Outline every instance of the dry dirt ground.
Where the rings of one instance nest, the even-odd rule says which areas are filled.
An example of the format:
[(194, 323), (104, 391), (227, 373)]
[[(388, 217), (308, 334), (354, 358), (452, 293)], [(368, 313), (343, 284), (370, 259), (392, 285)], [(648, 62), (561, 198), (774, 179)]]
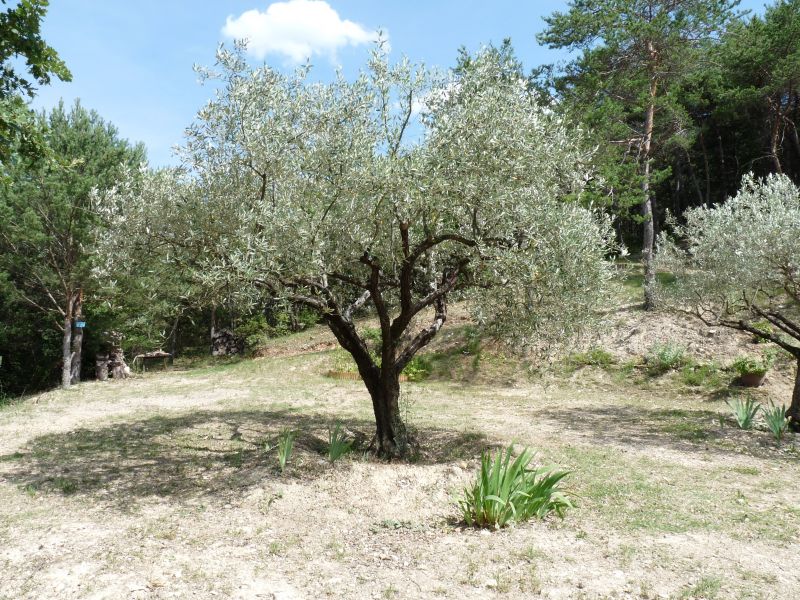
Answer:
[[(764, 430), (741, 431), (734, 426), (724, 399), (731, 393), (723, 386), (687, 387), (676, 373), (648, 379), (632, 367), (555, 369), (547, 376), (527, 375), (501, 356), (459, 357), (456, 329), (440, 348), (445, 371), (457, 378), (406, 384), (404, 408), (422, 446), (413, 463), (385, 464), (357, 450), (331, 466), (324, 458), (329, 426), (339, 419), (362, 446), (372, 429), (369, 401), (361, 383), (324, 378), (334, 356), (321, 329), (280, 340), (262, 359), (138, 376), (125, 382), (85, 383), (68, 392), (50, 392), (0, 410), (0, 598), (201, 598), (721, 598), (800, 598), (800, 463), (800, 441), (791, 439), (778, 446)], [(567, 484), (577, 506), (562, 520), (551, 518), (493, 532), (464, 528), (459, 521), (457, 499), (475, 473), (481, 451), (513, 442), (538, 449), (538, 461), (571, 469)], [(653, 325), (632, 310), (601, 342), (621, 359), (646, 351), (637, 339), (679, 338), (692, 345), (699, 326), (663, 316)], [(710, 344), (725, 356), (750, 343), (721, 331), (710, 338), (700, 331), (693, 351), (701, 359)], [(274, 446), (275, 436), (290, 428), (299, 433), (287, 472), (279, 473)], [(777, 369), (756, 397), (785, 400), (789, 383), (788, 369)]]

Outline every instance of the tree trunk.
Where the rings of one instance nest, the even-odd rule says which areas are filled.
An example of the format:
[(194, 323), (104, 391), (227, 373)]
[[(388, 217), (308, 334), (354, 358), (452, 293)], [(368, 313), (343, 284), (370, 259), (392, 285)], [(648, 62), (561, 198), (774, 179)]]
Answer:
[(650, 187), (651, 165), (651, 148), (654, 124), (656, 89), (656, 81), (652, 78), (650, 88), (650, 103), (647, 108), (645, 126), (645, 137), (643, 146), (644, 174), (642, 182), (643, 202), (642, 206), (643, 226), (644, 230), (642, 254), (644, 267), (644, 282), (645, 310), (651, 310), (655, 308), (655, 272), (653, 256), (655, 234), (654, 227), (654, 200), (652, 196)]
[(376, 423), (376, 435), (373, 443), (376, 453), (383, 458), (395, 458), (407, 456), (409, 448), (409, 443), (407, 430), (400, 413), (399, 403), (400, 393), (399, 375), (392, 364), (389, 368), (382, 368), (379, 377), (371, 382), (366, 383), (371, 396)]
[(216, 305), (214, 304), (211, 311), (210, 336), (210, 351), (213, 356), (214, 350), (214, 342), (216, 330)]
[(704, 162), (705, 182), (705, 199), (703, 203), (710, 203), (711, 188), (710, 165), (703, 132), (701, 127), (699, 135)]
[(109, 374), (109, 355), (106, 353), (100, 353), (96, 355), (96, 377), (98, 381), (107, 381)]
[[(82, 346), (84, 329), (81, 327), (73, 327), (72, 339), (71, 384), (75, 384), (80, 383), (82, 363)], [(79, 292), (74, 305), (74, 316), (75, 320), (80, 320), (83, 318), (82, 307), (82, 290)]]
[(177, 355), (177, 346), (178, 328), (180, 319), (180, 315), (177, 315), (170, 336), (170, 353), (173, 360)]
[[(71, 344), (72, 340), (72, 321), (71, 306), (64, 318), (62, 346), (62, 389), (69, 389), (71, 384), (71, 374), (72, 352)], [(71, 305), (71, 300), (67, 302)]]
[(797, 363), (795, 381), (791, 404), (786, 413), (786, 417), (790, 420), (789, 424), (791, 429), (796, 432), (800, 432), (800, 358), (798, 358)]
[(782, 174), (783, 170), (779, 155), (780, 147), (780, 134), (782, 119), (782, 113), (780, 107), (780, 98), (777, 98), (774, 102), (774, 118), (771, 130), (770, 139), (770, 154), (776, 174)]

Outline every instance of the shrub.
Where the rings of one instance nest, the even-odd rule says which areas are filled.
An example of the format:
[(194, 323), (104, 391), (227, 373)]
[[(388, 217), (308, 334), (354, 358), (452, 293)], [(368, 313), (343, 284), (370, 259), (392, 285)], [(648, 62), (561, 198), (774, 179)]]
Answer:
[(572, 366), (578, 367), (583, 366), (591, 366), (608, 367), (617, 363), (617, 359), (612, 354), (601, 348), (594, 348), (582, 353), (573, 353), (568, 358), (568, 363)]
[(474, 326), (466, 326), (464, 332), (465, 344), (462, 351), (468, 355), (479, 356), (481, 351), (481, 342), (482, 342), (480, 330)]
[(283, 473), (290, 458), (292, 453), (294, 440), (296, 435), (294, 431), (286, 430), (279, 437), (277, 446), (278, 450), (278, 460), (281, 472)]
[(337, 422), (333, 427), (329, 427), (329, 434), (328, 457), (331, 463), (333, 463), (341, 457), (351, 451), (353, 442), (347, 439), (346, 433), (343, 431), (341, 423)]
[(459, 504), (465, 522), (471, 526), (501, 528), (512, 522), (521, 522), (534, 517), (543, 518), (553, 511), (562, 518), (566, 509), (573, 505), (560, 489), (560, 483), (569, 472), (542, 468), (536, 469), (528, 468), (535, 454), (528, 447), (512, 461), (512, 450), (510, 446), (504, 453), (502, 449), (493, 458), (489, 452), (482, 455), (480, 472), (474, 485), (466, 490)]
[(789, 421), (786, 416), (786, 406), (777, 406), (771, 402), (769, 407), (763, 408), (763, 415), (768, 428), (777, 442), (781, 442), (788, 428)]
[(737, 358), (732, 364), (730, 368), (740, 376), (751, 374), (756, 375), (764, 375), (773, 366), (775, 359), (775, 352), (765, 352), (762, 357), (742, 356)]
[(247, 348), (254, 349), (267, 345), (270, 339), (285, 336), (297, 331), (303, 330), (314, 325), (318, 322), (319, 316), (317, 312), (304, 307), (300, 308), (287, 305), (277, 305), (272, 307), (268, 314), (262, 313), (252, 316), (237, 326), (236, 334), (244, 339)]
[(666, 344), (657, 344), (652, 347), (645, 359), (648, 373), (652, 376), (658, 376), (687, 365), (689, 362), (684, 346), (668, 343)]
[(761, 409), (761, 405), (750, 396), (747, 396), (745, 400), (741, 398), (736, 398), (728, 402), (732, 410), (738, 426), (742, 429), (748, 430), (752, 428), (756, 416)]
[(429, 360), (426, 356), (418, 355), (412, 358), (402, 371), (402, 373), (406, 375), (409, 381), (420, 381), (427, 378), (430, 375), (432, 368)]

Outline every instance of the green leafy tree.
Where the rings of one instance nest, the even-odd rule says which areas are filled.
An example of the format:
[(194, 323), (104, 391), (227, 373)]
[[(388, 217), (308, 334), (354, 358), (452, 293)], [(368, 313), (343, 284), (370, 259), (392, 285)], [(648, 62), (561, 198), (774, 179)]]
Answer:
[[(561, 197), (578, 193), (586, 181), (588, 157), (562, 120), (540, 104), (524, 79), (510, 76), (493, 52), (480, 53), (454, 78), (441, 77), (403, 61), (393, 65), (379, 48), (365, 71), (352, 83), (340, 77), (330, 84), (310, 83), (305, 67), (288, 77), (266, 66), (250, 69), (240, 52), (221, 50), (216, 69), (205, 73), (220, 80), (219, 96), (200, 111), (197, 123), (190, 129), (184, 157), (192, 172), (161, 171), (105, 197), (108, 212), (115, 216), (109, 239), (173, 240), (175, 249), (205, 238), (209, 229), (219, 229), (221, 244), (191, 269), (212, 287), (231, 280), (240, 295), (277, 297), (316, 309), (343, 348), (352, 355), (371, 397), (376, 423), (375, 449), (380, 456), (403, 456), (408, 450), (408, 437), (399, 408), (399, 375), (417, 353), (437, 335), (445, 323), (450, 299), (467, 297), (477, 318), (494, 332), (522, 341), (566, 340), (591, 321), (611, 269), (605, 258), (613, 239), (606, 219), (576, 203), (559, 202)], [(353, 316), (369, 302), (379, 319), (381, 333), (377, 360)], [(422, 138), (410, 127), (419, 109)], [(189, 225), (172, 229), (179, 213)]]
[[(25, 105), (23, 96), (33, 97), (36, 84), (49, 85), (52, 75), (64, 81), (72, 80), (70, 72), (54, 50), (42, 39), (40, 30), (49, 2), (45, 0), (21, 0), (0, 13), (0, 167), (9, 162), (13, 149), (17, 152), (32, 155), (40, 153), (43, 147), (41, 138), (34, 125), (30, 112)], [(4, 6), (8, 4), (7, 0), (0, 0), (0, 4)]]
[[(725, 85), (721, 99), (722, 103), (750, 116), (755, 125), (760, 119), (766, 126), (766, 132), (761, 126), (755, 126), (766, 134), (756, 148), (766, 150), (774, 173), (782, 173), (786, 170), (783, 158), (785, 144), (790, 145), (789, 155), (794, 154), (795, 166), (800, 160), (800, 139), (796, 123), (800, 95), (800, 0), (781, 0), (767, 8), (763, 17), (755, 16), (748, 21), (737, 23), (727, 35), (720, 56), (725, 75)], [(796, 166), (795, 176), (800, 176), (800, 166)]]
[[(633, 182), (639, 184), (643, 235), (642, 251), (645, 273), (645, 306), (649, 309), (655, 306), (653, 255), (655, 236), (654, 213), (654, 185), (669, 172), (654, 172), (653, 163), (656, 142), (670, 138), (673, 133), (680, 130), (680, 112), (671, 92), (677, 84), (702, 63), (702, 47), (721, 31), (732, 16), (738, 0), (572, 0), (566, 13), (557, 12), (545, 19), (548, 26), (537, 38), (548, 46), (582, 51), (580, 57), (571, 63), (557, 85), (575, 111), (585, 116), (590, 126), (599, 130), (605, 143), (618, 147), (618, 151), (609, 153), (608, 170), (610, 182), (620, 184), (620, 199), (625, 203), (631, 202)], [(633, 160), (635, 172), (613, 166)]]
[[(718, 325), (741, 330), (775, 344), (790, 354), (798, 363), (796, 382), (787, 415), (795, 430), (800, 430), (800, 190), (784, 175), (772, 175), (762, 181), (746, 176), (739, 194), (720, 205), (695, 208), (685, 212), (686, 225), (675, 225), (673, 238), (662, 234), (659, 245), (658, 264), (676, 274), (678, 282), (661, 290), (666, 303), (678, 309), (688, 310), (710, 325)], [(763, 327), (766, 320), (771, 327)]]
[(29, 159), (15, 164), (10, 172), (13, 184), (0, 199), (0, 271), (13, 298), (45, 314), (62, 333), (62, 384), (65, 388), (80, 378), (82, 329), (76, 328), (73, 336), (74, 321), (82, 316), (82, 306), (85, 295), (91, 292), (93, 282), (91, 271), (98, 219), (91, 205), (92, 189), (113, 187), (123, 165), (136, 165), (145, 158), (143, 146), (133, 146), (119, 137), (115, 128), (102, 120), (96, 112), (86, 110), (78, 102), (68, 112), (62, 103), (48, 114), (38, 115), (38, 125), (49, 152), (60, 160)]

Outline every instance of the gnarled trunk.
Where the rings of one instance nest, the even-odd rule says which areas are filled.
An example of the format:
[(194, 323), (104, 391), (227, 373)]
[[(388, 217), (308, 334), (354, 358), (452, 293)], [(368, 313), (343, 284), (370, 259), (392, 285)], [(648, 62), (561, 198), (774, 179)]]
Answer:
[(797, 363), (795, 381), (791, 404), (786, 413), (786, 417), (790, 420), (790, 428), (796, 432), (800, 432), (800, 358), (798, 358)]
[(399, 403), (400, 395), (399, 375), (393, 365), (388, 368), (383, 368), (378, 377), (367, 383), (367, 387), (371, 397), (376, 423), (376, 434), (373, 444), (376, 452), (380, 457), (388, 458), (403, 457), (407, 455), (409, 448), (409, 443), (407, 430), (400, 413)]

